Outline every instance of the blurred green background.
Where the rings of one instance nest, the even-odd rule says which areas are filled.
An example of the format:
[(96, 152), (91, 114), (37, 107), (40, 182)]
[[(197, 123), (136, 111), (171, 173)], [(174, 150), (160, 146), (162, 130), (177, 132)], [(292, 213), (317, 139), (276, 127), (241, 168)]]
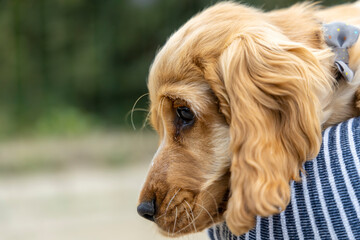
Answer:
[[(186, 21), (190, 17), (204, 8), (216, 2), (212, 0), (45, 0), (1, 0), (0, 6), (0, 139), (21, 134), (75, 134), (89, 131), (95, 127), (110, 128), (126, 128), (130, 126), (129, 112), (136, 99), (147, 91), (146, 84), (148, 70), (157, 50), (164, 44), (168, 36)], [(280, 0), (242, 1), (264, 9), (270, 9), (288, 6), (298, 1)], [(140, 125), (144, 118), (144, 112), (138, 111), (133, 114), (136, 125)], [(147, 99), (145, 96), (136, 107), (141, 109), (147, 107)], [(336, 4), (342, 1), (329, 0), (322, 2), (326, 5)]]
[[(149, 67), (157, 51), (171, 34), (197, 12), (217, 2), (212, 0), (0, 0), (0, 210), (0, 239), (27, 239), (62, 240), (77, 239), (161, 239), (153, 225), (137, 216), (136, 211), (137, 197), (151, 158), (157, 147), (157, 136), (149, 127), (142, 128), (147, 113), (148, 101), (147, 95), (140, 99), (132, 116), (137, 130), (132, 129), (130, 112), (137, 99), (147, 92), (146, 82)], [(290, 6), (298, 0), (243, 0), (244, 3), (267, 10)], [(325, 0), (322, 4), (328, 6), (345, 2), (337, 0)], [(201, 234), (185, 239), (206, 239), (205, 234)]]

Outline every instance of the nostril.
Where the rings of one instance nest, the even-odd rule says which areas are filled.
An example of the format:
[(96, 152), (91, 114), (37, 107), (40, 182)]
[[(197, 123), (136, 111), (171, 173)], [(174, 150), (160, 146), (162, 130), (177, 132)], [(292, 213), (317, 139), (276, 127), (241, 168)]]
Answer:
[(155, 204), (155, 200), (151, 200), (153, 201), (148, 201), (140, 203), (137, 208), (137, 210), (138, 214), (146, 219), (151, 220), (149, 221), (154, 221), (154, 217), (156, 213)]

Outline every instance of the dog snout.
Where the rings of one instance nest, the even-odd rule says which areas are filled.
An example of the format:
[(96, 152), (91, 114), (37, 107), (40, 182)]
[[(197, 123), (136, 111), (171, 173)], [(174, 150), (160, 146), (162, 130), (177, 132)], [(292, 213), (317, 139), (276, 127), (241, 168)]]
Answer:
[(153, 221), (154, 221), (154, 217), (156, 213), (155, 199), (154, 199), (150, 201), (145, 201), (140, 203), (137, 208), (137, 210), (138, 214), (148, 220)]

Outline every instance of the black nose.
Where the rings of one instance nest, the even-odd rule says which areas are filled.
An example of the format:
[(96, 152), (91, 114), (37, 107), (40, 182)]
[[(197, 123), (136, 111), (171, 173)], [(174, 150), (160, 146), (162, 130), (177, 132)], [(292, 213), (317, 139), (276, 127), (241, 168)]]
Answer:
[(156, 213), (155, 204), (155, 200), (151, 200), (153, 201), (148, 201), (140, 203), (137, 208), (137, 211), (139, 215), (151, 221), (154, 221), (154, 217)]

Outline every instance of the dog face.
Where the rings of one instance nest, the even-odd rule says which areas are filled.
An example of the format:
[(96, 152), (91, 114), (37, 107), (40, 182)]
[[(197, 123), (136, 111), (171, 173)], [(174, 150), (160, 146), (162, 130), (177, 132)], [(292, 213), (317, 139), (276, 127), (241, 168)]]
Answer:
[(224, 219), (233, 233), (240, 234), (249, 230), (254, 225), (255, 215), (268, 216), (286, 208), (290, 198), (289, 181), (298, 178), (304, 161), (315, 156), (318, 152), (321, 138), (318, 112), (319, 106), (318, 91), (330, 88), (324, 79), (328, 77), (319, 59), (320, 54), (316, 55), (306, 47), (289, 40), (279, 28), (270, 23), (268, 16), (256, 10), (231, 3), (222, 3), (208, 9), (192, 19), (173, 35), (157, 55), (151, 68), (148, 85), (151, 103), (151, 123), (160, 136), (160, 142), (140, 196), (138, 211), (144, 217), (154, 221), (165, 235), (174, 236), (195, 231), (200, 231), (214, 223)]
[[(197, 103), (203, 103), (205, 108), (202, 113), (190, 103), (189, 99), (173, 98), (169, 95), (159, 98), (159, 103), (154, 105), (158, 109), (153, 109), (151, 118), (153, 125), (160, 135), (160, 142), (159, 147), (152, 161), (152, 165), (140, 197), (141, 202), (153, 202), (156, 212), (153, 218), (165, 235), (175, 236), (193, 231), (200, 231), (214, 222), (218, 222), (221, 218), (228, 195), (229, 169), (230, 158), (227, 152), (228, 146), (228, 128), (222, 115), (219, 113), (213, 98), (206, 99), (209, 94), (210, 89), (199, 89)], [(181, 87), (181, 91), (193, 94), (196, 89), (188, 89)], [(175, 85), (165, 86), (164, 91), (175, 90)]]

